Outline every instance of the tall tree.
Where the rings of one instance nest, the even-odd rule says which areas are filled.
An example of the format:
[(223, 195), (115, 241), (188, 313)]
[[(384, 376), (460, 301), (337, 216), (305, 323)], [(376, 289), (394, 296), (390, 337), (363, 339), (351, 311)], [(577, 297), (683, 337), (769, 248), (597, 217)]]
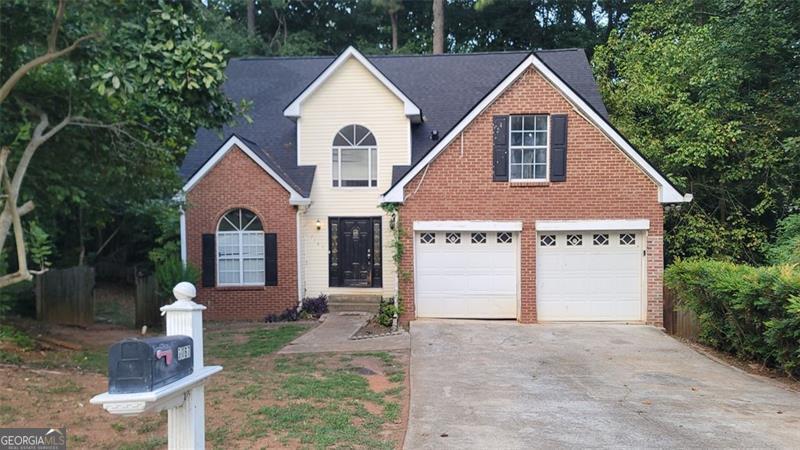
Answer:
[(247, 10), (247, 29), (249, 37), (255, 36), (256, 32), (256, 23), (255, 16), (256, 18), (255, 7), (255, 0), (246, 0), (247, 4), (246, 6)]
[(800, 21), (800, 3), (775, 0), (736, 2), (725, 0), (695, 0), (682, 2), (660, 1), (635, 8), (625, 31), (612, 33), (607, 45), (599, 47), (594, 60), (601, 86), (616, 125), (624, 131), (631, 141), (696, 199), (686, 208), (668, 215), (666, 239), (671, 256), (705, 255), (755, 262), (761, 261), (764, 242), (778, 220), (800, 206), (800, 83)]
[(403, 8), (402, 0), (372, 0), (377, 9), (385, 12), (389, 16), (391, 25), (391, 32), (392, 52), (397, 52), (399, 47), (398, 38), (399, 29), (398, 22), (398, 14)]
[(444, 0), (433, 0), (433, 54), (440, 54), (444, 53), (445, 29), (445, 19)]
[[(4, 177), (13, 193), (2, 202), (13, 221), (13, 210), (31, 213), (61, 245), (61, 257), (73, 251), (76, 258), (69, 263), (81, 262), (88, 242), (96, 253), (106, 247), (109, 239), (132, 226), (132, 222), (153, 199), (169, 198), (180, 184), (174, 168), (191, 144), (197, 127), (218, 127), (235, 113), (235, 108), (219, 90), (224, 79), (225, 50), (207, 38), (181, 7), (155, 1), (122, 3), (112, 0), (98, 0), (75, 7), (63, 0), (56, 6), (47, 2), (14, 1), (0, 3), (0, 31), (5, 38), (0, 43), (3, 64), (0, 75), (6, 82), (0, 120), (0, 141), (8, 147), (6, 166), (13, 177)], [(18, 258), (19, 275), (13, 280), (26, 279), (24, 258)], [(4, 251), (8, 228), (0, 230), (0, 251)], [(16, 239), (17, 253), (25, 250)], [(28, 69), (23, 78), (17, 75), (22, 69)], [(139, 228), (127, 236), (142, 234)], [(30, 62), (47, 61), (37, 66)]]

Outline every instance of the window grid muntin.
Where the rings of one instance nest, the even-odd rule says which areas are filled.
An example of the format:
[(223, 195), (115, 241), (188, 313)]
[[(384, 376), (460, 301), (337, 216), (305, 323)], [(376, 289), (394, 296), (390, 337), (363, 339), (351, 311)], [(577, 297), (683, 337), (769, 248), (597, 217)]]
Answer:
[(619, 245), (624, 246), (631, 246), (636, 245), (636, 235), (633, 233), (621, 233), (619, 236)]
[(593, 245), (598, 246), (608, 246), (610, 241), (609, 240), (609, 235), (607, 234), (602, 233), (600, 234), (594, 234), (593, 237)]
[(435, 244), (436, 240), (436, 236), (435, 233), (421, 233), (420, 238), (420, 243), (423, 244)]
[[(331, 174), (333, 187), (377, 187), (378, 160), (377, 145), (374, 135), (369, 129), (361, 125), (351, 124), (340, 129), (334, 137), (331, 155)], [(344, 179), (342, 172), (343, 157), (341, 153), (347, 151), (366, 152), (366, 178)], [(359, 170), (364, 168), (359, 165)], [(363, 132), (363, 136), (358, 135)]]
[[(218, 225), (216, 237), (217, 251), (216, 249), (217, 275), (218, 285), (222, 286), (233, 285), (263, 285), (265, 281), (265, 265), (264, 234), (260, 219), (251, 211), (240, 208), (225, 214)], [(225, 222), (234, 230), (220, 230)], [(247, 219), (245, 214), (253, 216)]]
[(552, 247), (556, 246), (557, 242), (556, 235), (541, 235), (540, 238), (540, 246), (545, 247)]
[[(520, 181), (546, 181), (549, 176), (549, 164), (547, 153), (549, 146), (549, 115), (517, 115), (510, 116), (509, 133), (509, 179)], [(531, 138), (531, 142), (525, 143), (529, 133)], [(530, 155), (530, 162), (525, 162), (526, 155)], [(515, 143), (515, 137), (519, 137), (518, 143)], [(514, 174), (517, 168), (519, 173)]]
[(496, 242), (500, 244), (505, 244), (512, 243), (513, 239), (512, 234), (511, 232), (498, 232), (496, 236)]
[(445, 242), (449, 244), (460, 244), (461, 242), (461, 233), (455, 232), (448, 232), (447, 234), (446, 232)]
[(582, 246), (582, 235), (580, 234), (567, 234), (566, 239), (567, 246)]
[(475, 232), (471, 233), (471, 243), (474, 244), (483, 244), (487, 242), (486, 236), (486, 232)]

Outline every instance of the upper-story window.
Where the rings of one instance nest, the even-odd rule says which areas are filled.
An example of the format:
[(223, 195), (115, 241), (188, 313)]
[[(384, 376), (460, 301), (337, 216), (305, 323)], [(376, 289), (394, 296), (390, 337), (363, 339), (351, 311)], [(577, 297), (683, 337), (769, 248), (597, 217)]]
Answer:
[(548, 115), (527, 115), (525, 116), (510, 116), (510, 144), (509, 148), (510, 154), (510, 179), (528, 181), (547, 181), (548, 171), (547, 153), (548, 149)]
[(333, 140), (332, 155), (332, 175), (334, 187), (377, 187), (377, 146), (375, 137), (368, 129), (360, 125), (348, 125), (340, 130)]

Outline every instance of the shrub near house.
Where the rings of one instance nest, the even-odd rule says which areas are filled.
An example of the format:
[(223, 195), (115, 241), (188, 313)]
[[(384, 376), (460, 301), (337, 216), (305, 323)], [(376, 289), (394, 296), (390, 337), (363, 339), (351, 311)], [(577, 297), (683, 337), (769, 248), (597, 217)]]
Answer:
[(677, 261), (665, 271), (665, 284), (676, 292), (681, 306), (695, 312), (699, 318), (701, 326), (700, 340), (704, 343), (742, 358), (757, 361), (780, 369), (790, 376), (800, 376), (800, 268), (795, 265), (784, 265), (757, 267), (720, 261), (696, 259)]

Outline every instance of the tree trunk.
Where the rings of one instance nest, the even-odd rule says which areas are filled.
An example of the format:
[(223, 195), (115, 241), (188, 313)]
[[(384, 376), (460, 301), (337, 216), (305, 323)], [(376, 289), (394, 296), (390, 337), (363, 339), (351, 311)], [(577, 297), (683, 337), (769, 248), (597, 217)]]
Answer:
[(255, 36), (256, 29), (255, 28), (255, 0), (247, 0), (247, 28), (248, 36), (253, 37)]
[(391, 12), (389, 15), (391, 20), (392, 40), (392, 51), (397, 52), (399, 47), (398, 40), (398, 16), (397, 12)]
[(433, 54), (440, 54), (444, 53), (444, 23), (445, 19), (444, 14), (444, 0), (433, 0)]

